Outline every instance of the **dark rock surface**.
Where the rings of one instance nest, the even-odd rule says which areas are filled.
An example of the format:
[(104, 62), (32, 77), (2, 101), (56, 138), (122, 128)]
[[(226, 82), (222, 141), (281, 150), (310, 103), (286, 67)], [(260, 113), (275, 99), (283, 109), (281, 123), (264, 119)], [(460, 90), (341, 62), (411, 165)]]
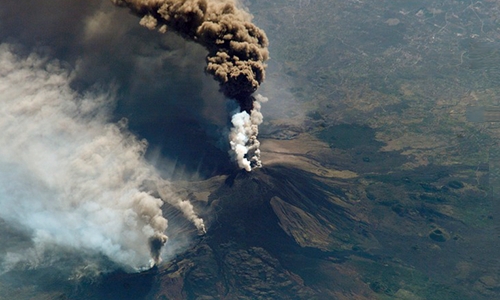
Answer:
[(362, 230), (363, 224), (358, 224), (348, 209), (335, 201), (333, 195), (337, 197), (345, 197), (342, 188), (327, 185), (309, 176), (308, 172), (282, 167), (260, 169), (251, 173), (241, 172), (228, 177), (223, 185), (209, 196), (209, 200), (217, 214), (206, 236), (201, 237), (197, 245), (160, 270), (159, 279), (162, 283), (155, 297), (172, 299), (172, 288), (168, 282), (178, 288), (178, 294), (187, 299), (310, 299), (321, 296), (321, 292), (305, 282), (313, 282), (311, 269), (302, 267), (316, 260), (328, 260), (328, 256), (341, 253), (348, 244), (339, 240), (343, 235), (334, 233), (341, 228), (360, 228), (353, 232), (351, 239), (360, 243), (371, 240), (370, 236)]

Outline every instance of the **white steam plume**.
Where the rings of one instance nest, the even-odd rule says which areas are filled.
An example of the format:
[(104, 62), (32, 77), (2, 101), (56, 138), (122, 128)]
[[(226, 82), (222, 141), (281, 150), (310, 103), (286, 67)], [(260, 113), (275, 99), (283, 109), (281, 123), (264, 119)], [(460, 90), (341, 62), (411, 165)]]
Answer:
[[(48, 62), (33, 54), (22, 59), (13, 54), (13, 46), (0, 44), (0, 218), (29, 230), (37, 249), (57, 245), (67, 249), (105, 255), (111, 260), (131, 270), (138, 270), (160, 261), (160, 249), (166, 241), (167, 220), (162, 216), (162, 200), (152, 196), (144, 187), (144, 181), (153, 181), (162, 186), (162, 194), (168, 196), (174, 195), (151, 166), (146, 163), (143, 156), (147, 145), (128, 132), (124, 121), (114, 124), (107, 122), (107, 110), (113, 103), (113, 97), (108, 94), (97, 94), (79, 95), (68, 86), (73, 76), (56, 62)], [(203, 221), (197, 217), (191, 205), (179, 200), (165, 199), (173, 202), (200, 230), (204, 231)]]
[(231, 121), (233, 125), (229, 134), (229, 140), (233, 157), (237, 162), (239, 167), (249, 172), (254, 168), (262, 167), (260, 156), (260, 143), (257, 138), (258, 134), (258, 127), (263, 121), (263, 117), (260, 111), (261, 103), (269, 100), (259, 94), (255, 98), (250, 115), (245, 111), (235, 113), (232, 117)]

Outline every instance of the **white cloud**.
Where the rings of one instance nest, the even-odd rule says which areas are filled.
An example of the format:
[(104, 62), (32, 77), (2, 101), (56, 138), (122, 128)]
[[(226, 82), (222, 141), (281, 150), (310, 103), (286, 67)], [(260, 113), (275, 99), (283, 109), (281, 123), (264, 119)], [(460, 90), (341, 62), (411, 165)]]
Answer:
[[(163, 201), (142, 190), (144, 180), (162, 181), (151, 166), (146, 163), (143, 157), (147, 145), (126, 130), (125, 121), (115, 125), (107, 120), (108, 109), (114, 105), (113, 93), (89, 93), (81, 96), (70, 88), (72, 73), (59, 66), (57, 61), (46, 61), (34, 54), (22, 59), (12, 53), (12, 46), (3, 43), (0, 47), (0, 217), (10, 223), (15, 223), (31, 231), (36, 248), (43, 249), (43, 245), (55, 245), (88, 253), (103, 254), (120, 265), (136, 270), (148, 266), (151, 256), (148, 242), (151, 237), (163, 235), (167, 226), (167, 220), (163, 218), (161, 208)], [(183, 213), (200, 227), (203, 222), (193, 213), (192, 206)], [(177, 198), (167, 200), (180, 209), (185, 205)]]

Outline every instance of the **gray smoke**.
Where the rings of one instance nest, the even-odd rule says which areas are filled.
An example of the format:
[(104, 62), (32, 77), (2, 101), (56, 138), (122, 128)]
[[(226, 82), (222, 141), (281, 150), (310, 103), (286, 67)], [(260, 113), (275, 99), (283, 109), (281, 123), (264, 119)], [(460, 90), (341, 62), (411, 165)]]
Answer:
[[(176, 208), (203, 233), (205, 229), (203, 220), (198, 217), (191, 203), (175, 194), (170, 186), (144, 158), (147, 143), (128, 132), (126, 121), (111, 122), (118, 97), (122, 107), (129, 105), (129, 112), (140, 106), (155, 114), (141, 113), (130, 116), (133, 123), (156, 124), (159, 119), (176, 119), (170, 123), (182, 128), (185, 120), (194, 120), (203, 126), (207, 123), (224, 124), (223, 96), (215, 103), (217, 86), (205, 83), (202, 65), (206, 50), (182, 39), (192, 40), (208, 49), (206, 71), (216, 78), (224, 95), (238, 102), (240, 106), (232, 120), (243, 119), (232, 131), (230, 143), (240, 166), (248, 170), (261, 165), (257, 138), (258, 126), (262, 121), (259, 102), (253, 95), (264, 79), (265, 62), (268, 57), (266, 35), (251, 23), (251, 16), (231, 1), (173, 1), (122, 2), (142, 17), (141, 24), (164, 31), (167, 27), (180, 34), (181, 38), (171, 34), (159, 36), (142, 29), (126, 11), (114, 8), (108, 0), (66, 0), (26, 1), (6, 0), (0, 7), (0, 40), (4, 41), (0, 48), (0, 219), (28, 234), (32, 241), (32, 249), (17, 251), (11, 246), (8, 254), (0, 259), (5, 270), (14, 267), (16, 262), (29, 260), (32, 264), (56, 253), (55, 249), (103, 255), (128, 270), (140, 270), (160, 261), (165, 252), (167, 221), (161, 214), (164, 202)], [(148, 11), (137, 7), (151, 4)], [(200, 8), (201, 15), (189, 10)], [(97, 82), (103, 89), (92, 87)], [(160, 128), (166, 132), (176, 128)], [(41, 55), (30, 54), (34, 50)]]
[(165, 233), (168, 224), (162, 213), (163, 200), (152, 195), (152, 191), (145, 188), (145, 181), (154, 181), (161, 189), (160, 194), (170, 197), (166, 200), (176, 207), (203, 232), (204, 228), (203, 222), (194, 212), (192, 205), (174, 196), (167, 182), (160, 178), (153, 167), (148, 164), (143, 157), (147, 145), (146, 141), (138, 139), (128, 131), (124, 119), (117, 124), (109, 122), (109, 112), (115, 102), (113, 91), (78, 94), (69, 85), (75, 75), (55, 60), (49, 60), (34, 54), (24, 57), (16, 56), (13, 45), (1, 44), (0, 49), (0, 179), (0, 218), (30, 232), (38, 256), (43, 249), (50, 249), (54, 245), (88, 253), (103, 254), (116, 263), (127, 269), (140, 270), (160, 261), (161, 248), (167, 240)]
[(204, 46), (208, 51), (206, 71), (218, 81), (225, 96), (238, 102), (242, 113), (237, 113), (233, 116), (232, 123), (236, 126), (247, 126), (244, 130), (236, 128), (237, 134), (231, 133), (230, 142), (239, 166), (249, 171), (253, 168), (261, 165), (260, 158), (259, 143), (257, 139), (257, 128), (259, 122), (252, 121), (251, 125), (246, 119), (250, 118), (254, 120), (258, 114), (261, 119), (260, 106), (255, 108), (255, 97), (251, 95), (256, 91), (264, 79), (265, 75), (265, 62), (268, 58), (268, 41), (265, 33), (251, 22), (251, 15), (238, 7), (236, 2), (232, 0), (112, 0), (116, 5), (129, 7), (132, 12), (142, 17), (140, 24), (150, 29), (157, 29), (163, 33), (171, 29), (183, 36)]

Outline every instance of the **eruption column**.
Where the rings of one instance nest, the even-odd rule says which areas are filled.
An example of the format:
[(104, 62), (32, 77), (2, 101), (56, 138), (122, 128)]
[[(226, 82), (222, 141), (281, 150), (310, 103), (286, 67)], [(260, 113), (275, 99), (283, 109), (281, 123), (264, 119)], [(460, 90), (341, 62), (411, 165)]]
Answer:
[[(268, 41), (265, 33), (251, 22), (251, 15), (239, 8), (233, 0), (112, 0), (116, 5), (129, 7), (133, 12), (142, 18), (140, 24), (150, 29), (158, 28), (159, 32), (165, 32), (169, 27), (184, 37), (200, 44), (208, 50), (206, 71), (213, 76), (219, 82), (221, 90), (227, 98), (237, 100), (241, 111), (234, 115), (232, 121), (235, 126), (230, 135), (230, 142), (239, 166), (249, 171), (254, 167), (260, 167), (260, 158), (259, 143), (257, 139), (257, 128), (261, 121), (260, 106), (256, 107), (256, 100), (253, 94), (264, 80), (265, 74), (265, 62), (268, 58)], [(235, 128), (240, 125), (245, 126), (243, 130)], [(234, 134), (235, 129), (239, 134)]]

